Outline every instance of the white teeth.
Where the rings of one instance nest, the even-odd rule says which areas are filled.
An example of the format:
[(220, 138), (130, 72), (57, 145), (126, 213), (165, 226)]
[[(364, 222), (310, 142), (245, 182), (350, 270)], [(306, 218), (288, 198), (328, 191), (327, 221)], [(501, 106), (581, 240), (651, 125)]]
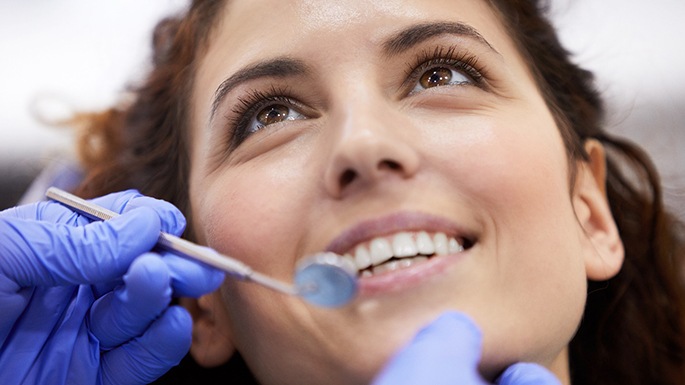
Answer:
[(448, 242), (448, 251), (451, 255), (452, 254), (460, 252), (464, 250), (464, 247), (458, 243), (456, 239), (452, 238), (450, 238)]
[(372, 274), (378, 274), (383, 272), (392, 271), (400, 269), (409, 267), (421, 262), (427, 261), (429, 257), (421, 256), (412, 258), (397, 260), (386, 263), (379, 266), (375, 266), (372, 270)]
[(434, 245), (435, 249), (435, 253), (438, 255), (444, 255), (448, 254), (449, 250), (448, 249), (448, 238), (445, 233), (436, 233), (433, 238)]
[[(415, 232), (402, 232), (395, 234), (392, 238), (386, 237), (375, 238), (366, 244), (361, 244), (356, 247), (353, 255), (347, 254), (348, 258), (353, 261), (359, 271), (365, 270), (375, 272), (376, 268), (370, 267), (383, 265), (381, 271), (393, 270), (403, 266), (401, 262), (405, 260), (423, 260), (409, 257), (420, 257), (434, 255), (446, 255), (461, 252), (464, 248), (460, 241), (443, 233), (436, 233), (432, 236), (425, 231)], [(404, 258), (404, 260), (387, 262), (393, 257), (398, 258)]]
[(359, 245), (356, 249), (354, 258), (356, 265), (359, 270), (364, 269), (371, 266), (371, 255), (364, 245)]
[(419, 254), (428, 255), (434, 254), (435, 252), (434, 242), (430, 237), (427, 232), (423, 231), (417, 234), (416, 241), (417, 250)]
[(376, 238), (371, 241), (369, 249), (370, 249), (371, 263), (373, 265), (377, 265), (384, 262), (389, 259), (393, 256), (393, 252), (389, 241), (384, 238)]
[(414, 256), (418, 254), (417, 246), (410, 233), (402, 232), (397, 234), (393, 237), (392, 246), (394, 256), (401, 257)]
[(353, 268), (352, 269), (356, 267), (356, 263), (355, 258), (348, 254), (346, 254), (342, 256), (343, 263), (348, 266), (345, 267)]

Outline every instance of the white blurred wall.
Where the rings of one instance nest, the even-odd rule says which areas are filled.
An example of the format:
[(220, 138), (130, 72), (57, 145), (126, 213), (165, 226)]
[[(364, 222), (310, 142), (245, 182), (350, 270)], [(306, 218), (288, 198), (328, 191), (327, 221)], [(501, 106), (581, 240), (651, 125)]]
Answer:
[(129, 81), (134, 80), (145, 72), (147, 58), (150, 53), (150, 37), (153, 26), (162, 17), (184, 6), (184, 0), (156, 0), (150, 1), (128, 0), (0, 0), (0, 161), (6, 158), (51, 156), (52, 152), (70, 148), (70, 138), (66, 133), (38, 122), (33, 111), (38, 110), (52, 117), (64, 116), (68, 110), (88, 110), (106, 107), (114, 101)]
[[(161, 17), (182, 8), (186, 4), (184, 0), (159, 0), (149, 1), (127, 0), (0, 0), (0, 162), (18, 165), (17, 159), (50, 159), (57, 153), (70, 152), (71, 139), (67, 133), (42, 125), (32, 117), (31, 109), (36, 107), (57, 117), (67, 108), (82, 110), (103, 108), (116, 100), (129, 81), (135, 80), (145, 72), (152, 26)], [(628, 136), (643, 144), (652, 154), (664, 175), (669, 203), (685, 215), (685, 150), (685, 91), (685, 0), (552, 0), (554, 17), (564, 40), (580, 62), (596, 72), (602, 89), (609, 103), (611, 130)], [(48, 102), (59, 99), (60, 104)]]
[(554, 0), (553, 14), (563, 40), (571, 51), (575, 53), (578, 61), (595, 72), (609, 108), (608, 122), (610, 131), (630, 138), (644, 146), (653, 158), (662, 175), (666, 202), (685, 220), (685, 40), (685, 2), (681, 0), (562, 0)]

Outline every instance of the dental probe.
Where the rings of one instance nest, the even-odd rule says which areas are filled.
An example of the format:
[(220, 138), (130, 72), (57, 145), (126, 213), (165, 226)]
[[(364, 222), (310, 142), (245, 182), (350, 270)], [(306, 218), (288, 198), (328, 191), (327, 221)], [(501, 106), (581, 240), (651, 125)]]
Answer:
[[(356, 268), (352, 262), (334, 253), (327, 252), (315, 254), (300, 261), (296, 267), (294, 278), (294, 285), (280, 281), (255, 271), (247, 265), (235, 259), (194, 243), (161, 231), (158, 241), (158, 246), (174, 254), (193, 259), (227, 272), (232, 277), (254, 282), (282, 293), (299, 296), (313, 304), (324, 307), (335, 307), (344, 305), (353, 299), (357, 290)], [(81, 214), (95, 220), (107, 220), (120, 215), (114, 212), (55, 187), (50, 187), (46, 192), (46, 197), (60, 203)]]

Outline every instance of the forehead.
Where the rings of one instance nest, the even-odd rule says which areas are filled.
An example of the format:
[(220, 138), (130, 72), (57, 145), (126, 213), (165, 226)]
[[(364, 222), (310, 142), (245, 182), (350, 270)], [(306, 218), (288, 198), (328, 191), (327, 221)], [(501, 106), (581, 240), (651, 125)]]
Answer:
[[(405, 19), (410, 20), (415, 18), (434, 17), (441, 15), (445, 17), (453, 17), (459, 14), (471, 14), (469, 18), (479, 14), (487, 13), (488, 6), (486, 0), (379, 0), (375, 1), (361, 0), (230, 0), (226, 9), (233, 19), (248, 27), (259, 29), (261, 25), (260, 20), (276, 22), (285, 29), (293, 25), (301, 25), (303, 31), (340, 29), (354, 25), (359, 25), (375, 21), (379, 22)], [(274, 26), (270, 22), (268, 27)]]
[(509, 42), (503, 27), (490, 6), (483, 0), (383, 0), (379, 1), (351, 0), (229, 0), (220, 17), (221, 21), (214, 33), (206, 58), (222, 62), (223, 70), (228, 71), (268, 57), (285, 56), (299, 56), (305, 58), (330, 57), (340, 53), (345, 55), (377, 51), (388, 36), (410, 25), (429, 22), (460, 22), (473, 27), (493, 46), (505, 48)]

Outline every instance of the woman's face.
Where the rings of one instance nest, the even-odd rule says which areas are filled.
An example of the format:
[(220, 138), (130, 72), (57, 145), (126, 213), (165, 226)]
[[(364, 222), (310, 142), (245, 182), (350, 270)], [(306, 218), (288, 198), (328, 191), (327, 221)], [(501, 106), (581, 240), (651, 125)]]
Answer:
[[(587, 275), (584, 262), (583, 231), (576, 218), (565, 151), (559, 131), (524, 62), (498, 18), (483, 0), (396, 0), (377, 2), (358, 0), (310, 0), (276, 1), (230, 0), (198, 68), (193, 94), (191, 200), (194, 227), (198, 240), (269, 275), (291, 282), (297, 262), (308, 255), (325, 250), (356, 258), (363, 269), (371, 258), (382, 265), (363, 271), (358, 298), (340, 309), (323, 309), (253, 284), (228, 279), (221, 291), (229, 319), (221, 325), (258, 377), (267, 383), (366, 383), (388, 357), (422, 326), (450, 308), (471, 316), (484, 333), (483, 372), (490, 376), (515, 360), (537, 361), (561, 372), (566, 364), (565, 348), (577, 327), (584, 305)], [(389, 255), (409, 254), (397, 262), (383, 262)]]

